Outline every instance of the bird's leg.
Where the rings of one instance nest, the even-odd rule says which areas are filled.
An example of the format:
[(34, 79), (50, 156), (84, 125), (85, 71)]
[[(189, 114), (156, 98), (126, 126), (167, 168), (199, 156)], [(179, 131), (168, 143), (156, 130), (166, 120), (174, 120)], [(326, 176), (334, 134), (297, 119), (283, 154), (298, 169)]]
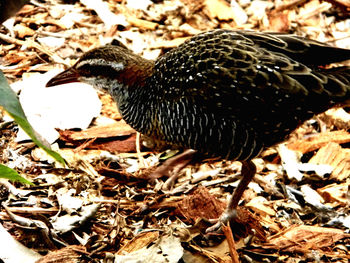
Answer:
[(151, 176), (154, 179), (162, 177), (171, 177), (171, 173), (176, 173), (186, 166), (193, 158), (197, 151), (193, 150), (189, 149), (190, 150), (186, 150), (182, 153), (167, 160), (152, 173)]
[(248, 161), (242, 161), (242, 167), (241, 172), (242, 178), (240, 182), (231, 197), (225, 211), (223, 213), (220, 217), (219, 219), (215, 219), (216, 223), (212, 226), (207, 229), (206, 232), (212, 232), (218, 230), (222, 224), (225, 224), (235, 217), (237, 217), (237, 211), (236, 209), (241, 198), (246, 188), (253, 178), (256, 172), (256, 167), (254, 163), (250, 160)]
[(251, 161), (243, 161), (242, 164), (241, 172), (242, 178), (239, 184), (231, 197), (227, 207), (227, 210), (231, 210), (236, 209), (241, 198), (246, 188), (253, 178), (256, 172), (256, 168), (255, 164)]

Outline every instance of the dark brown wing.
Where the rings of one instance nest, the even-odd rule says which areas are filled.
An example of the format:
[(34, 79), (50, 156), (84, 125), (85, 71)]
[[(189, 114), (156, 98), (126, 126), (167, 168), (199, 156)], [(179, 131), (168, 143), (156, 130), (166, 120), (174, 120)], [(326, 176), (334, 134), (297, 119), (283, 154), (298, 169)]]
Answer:
[[(218, 120), (229, 125), (254, 130), (255, 137), (260, 137), (265, 145), (271, 145), (282, 140), (301, 123), (316, 113), (324, 111), (336, 103), (340, 103), (349, 97), (349, 69), (345, 68), (331, 72), (313, 65), (339, 60), (330, 57), (309, 64), (312, 55), (318, 50), (332, 50), (336, 53), (335, 58), (349, 52), (330, 47), (314, 41), (308, 41), (288, 35), (225, 30), (216, 30), (197, 35), (175, 49), (168, 52), (156, 62), (152, 79), (160, 104), (176, 109), (187, 108), (185, 114), (189, 112), (188, 107), (193, 107), (192, 115), (195, 122), (206, 123), (208, 118), (214, 123)], [(227, 130), (223, 136), (233, 137)], [(181, 119), (181, 114), (176, 114), (177, 118)], [(211, 135), (203, 132), (203, 137)], [(214, 129), (207, 125), (209, 131)]]
[(238, 31), (238, 32), (254, 42), (254, 44), (269, 51), (281, 53), (292, 59), (304, 64), (308, 66), (327, 65), (332, 63), (344, 61), (350, 59), (350, 50), (334, 47), (327, 44), (291, 34), (275, 33), (265, 33), (250, 31)]
[[(215, 30), (198, 35), (168, 53), (156, 62), (154, 76), (161, 99), (174, 100), (184, 97), (193, 99), (193, 102), (219, 114), (242, 114), (246, 116), (255, 115), (257, 106), (262, 111), (286, 111), (305, 103), (309, 100), (319, 99), (319, 106), (311, 104), (305, 111), (310, 110), (316, 112), (322, 111), (329, 106), (330, 96), (340, 97), (345, 96), (349, 87), (340, 81), (332, 80), (330, 83), (327, 71), (301, 63), (300, 60), (310, 60), (309, 55), (314, 53), (313, 49), (339, 50), (313, 41), (303, 43), (301, 38), (279, 34), (256, 33), (243, 31)], [(295, 52), (299, 52), (298, 60), (288, 57)], [(340, 48), (340, 53), (346, 52)], [(324, 60), (331, 61), (330, 57)], [(335, 56), (340, 56), (337, 52)]]

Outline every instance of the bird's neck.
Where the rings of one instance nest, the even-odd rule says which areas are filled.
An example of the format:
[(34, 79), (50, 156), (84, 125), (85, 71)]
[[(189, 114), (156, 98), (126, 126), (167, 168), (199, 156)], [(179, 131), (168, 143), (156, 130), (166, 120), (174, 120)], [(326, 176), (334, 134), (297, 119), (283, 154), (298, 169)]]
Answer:
[(109, 85), (108, 91), (117, 103), (119, 110), (122, 115), (124, 120), (137, 131), (147, 134), (150, 130), (150, 126), (154, 117), (155, 112), (152, 109), (155, 99), (154, 92), (151, 91), (152, 87), (149, 83), (153, 73), (154, 63), (155, 62), (144, 59), (139, 59), (133, 63), (129, 64), (126, 72), (112, 82), (112, 85)]
[(127, 87), (131, 89), (143, 88), (146, 84), (147, 80), (152, 76), (154, 68), (155, 62), (150, 60), (145, 59), (135, 54), (131, 54), (124, 69), (121, 74), (115, 76), (115, 80)]

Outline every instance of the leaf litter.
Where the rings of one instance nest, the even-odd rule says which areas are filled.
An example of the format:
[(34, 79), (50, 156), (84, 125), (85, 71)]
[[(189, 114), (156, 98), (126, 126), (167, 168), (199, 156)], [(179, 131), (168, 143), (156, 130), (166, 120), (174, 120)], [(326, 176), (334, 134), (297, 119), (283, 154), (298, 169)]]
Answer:
[[(28, 187), (3, 181), (0, 185), (0, 221), (12, 238), (6, 234), (0, 235), (3, 244), (13, 239), (18, 240), (33, 252), (26, 262), (181, 262), (261, 262), (289, 262), (312, 261), (348, 262), (350, 245), (349, 189), (350, 161), (348, 124), (349, 116), (348, 109), (329, 110), (300, 126), (282, 146), (269, 148), (254, 160), (259, 171), (243, 196), (239, 220), (221, 235), (208, 238), (203, 232), (209, 224), (205, 219), (215, 218), (223, 211), (228, 195), (237, 185), (240, 178), (240, 166), (238, 162), (214, 160), (204, 160), (178, 170), (177, 180), (169, 182), (164, 178), (151, 178), (152, 172), (174, 153), (165, 148), (153, 149), (150, 145), (156, 144), (147, 138), (136, 136), (136, 132), (122, 121), (114, 102), (106, 94), (96, 93), (102, 103), (102, 109), (95, 103), (90, 103), (85, 92), (77, 97), (70, 88), (60, 88), (61, 99), (55, 96), (51, 100), (34, 94), (36, 87), (45, 85), (42, 75), (72, 64), (83, 51), (111, 42), (114, 37), (145, 58), (154, 59), (194, 34), (213, 28), (235, 28), (294, 33), (345, 48), (350, 48), (350, 5), (345, 1), (333, 1), (321, 2), (317, 0), (289, 1), (227, 1), (223, 0), (113, 1), (33, 1), (25, 6), (15, 15), (13, 24), (0, 29), (1, 68), (17, 93), (23, 96), (29, 93), (28, 103), (44, 118), (69, 123), (61, 126), (53, 125), (49, 134), (45, 130), (48, 120), (39, 121), (41, 136), (51, 138), (52, 146), (67, 160), (68, 166), (57, 163), (43, 151), (22, 137), (16, 139), (18, 131), (17, 125), (7, 125), (11, 120), (3, 110), (0, 116), (0, 160), (5, 166), (13, 163), (20, 174), (34, 182), (35, 186)], [(14, 246), (11, 254), (0, 252), (0, 258), (7, 262), (28, 251)], [(55, 105), (57, 112), (50, 117), (45, 109), (38, 110), (38, 106)], [(26, 158), (26, 165), (19, 165), (17, 158)], [(74, 108), (78, 114), (76, 120), (72, 120)], [(34, 84), (22, 85), (29, 78)], [(72, 107), (65, 103), (72, 100)], [(30, 108), (24, 112), (30, 115)], [(84, 117), (84, 125), (79, 125)]]

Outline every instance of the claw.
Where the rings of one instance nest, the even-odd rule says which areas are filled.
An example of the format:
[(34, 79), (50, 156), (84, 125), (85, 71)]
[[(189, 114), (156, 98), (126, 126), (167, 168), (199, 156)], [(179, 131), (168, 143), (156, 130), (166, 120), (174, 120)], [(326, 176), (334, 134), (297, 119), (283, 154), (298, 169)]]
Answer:
[(226, 210), (220, 217), (221, 218), (214, 219), (210, 219), (208, 220), (209, 222), (214, 224), (214, 225), (206, 229), (206, 233), (215, 232), (221, 232), (221, 226), (223, 225), (227, 225), (227, 223), (237, 218), (238, 216), (237, 210), (235, 209), (231, 210), (227, 209)]
[(220, 218), (212, 220), (208, 220), (215, 223), (214, 225), (206, 229), (206, 233), (213, 232), (213, 231), (218, 232), (222, 224), (226, 224), (232, 220), (236, 219), (238, 217), (237, 208), (239, 202), (243, 194), (243, 193), (254, 176), (256, 172), (256, 167), (252, 161), (242, 161), (242, 170), (241, 172), (242, 178), (240, 182), (235, 191), (231, 197), (226, 209), (220, 217)]

